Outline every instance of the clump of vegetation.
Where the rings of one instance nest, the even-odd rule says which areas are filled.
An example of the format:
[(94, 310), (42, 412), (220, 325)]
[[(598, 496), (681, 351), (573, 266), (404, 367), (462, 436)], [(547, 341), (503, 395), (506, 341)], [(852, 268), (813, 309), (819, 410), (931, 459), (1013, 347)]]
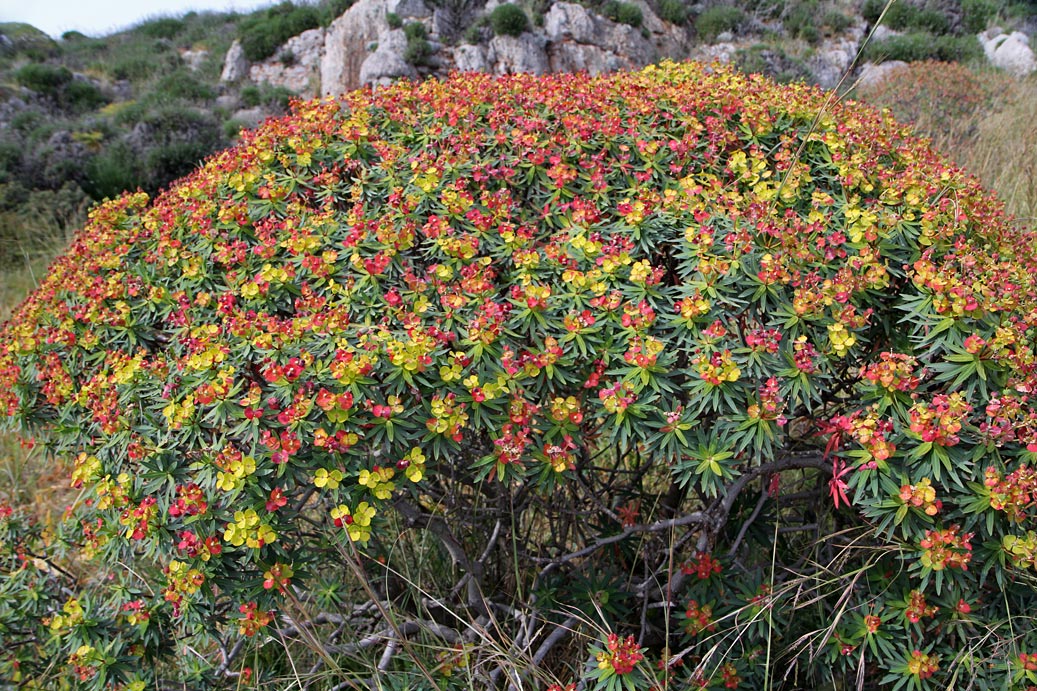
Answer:
[(15, 80), (21, 85), (42, 95), (56, 98), (66, 85), (73, 81), (73, 73), (64, 66), (57, 66), (46, 63), (28, 63), (14, 73)]
[(151, 38), (173, 40), (188, 27), (184, 20), (172, 17), (161, 17), (146, 21), (135, 28), (143, 35)]
[[(138, 192), (101, 205), (38, 289), (0, 333), (0, 413), (66, 464), (77, 493), (59, 526), (43, 532), (7, 500), (0, 502), (0, 623), (21, 633), (0, 651), (0, 675), (46, 686), (56, 674), (82, 688), (283, 687), (304, 668), (325, 688), (360, 686), (378, 672), (401, 688), (490, 689), (510, 679), (532, 688), (766, 688), (787, 673), (802, 687), (992, 688), (1025, 675), (1016, 661), (1037, 651), (1037, 621), (1016, 614), (1037, 608), (1034, 406), (1037, 311), (1037, 237), (1011, 223), (979, 184), (873, 109), (721, 68), (669, 63), (632, 74), (493, 77), (473, 74), (350, 94), (343, 103), (315, 101), (249, 135), (153, 200)], [(444, 127), (444, 116), (464, 118), (465, 127)]]
[(239, 98), (243, 107), (252, 108), (263, 106), (271, 108), (277, 111), (283, 111), (287, 109), (294, 94), (284, 87), (262, 83), (257, 85), (251, 84), (242, 87), (239, 93)]
[(622, 0), (609, 0), (601, 6), (601, 11), (603, 15), (615, 22), (628, 25), (637, 28), (641, 27), (643, 20), (643, 14), (641, 8), (635, 4), (621, 1)]
[(428, 35), (424, 24), (417, 22), (408, 22), (403, 28), (407, 43), (403, 57), (406, 62), (414, 66), (427, 66), (430, 62), (433, 50), (428, 40)]
[(321, 14), (316, 7), (309, 5), (295, 5), (287, 0), (264, 11), (252, 14), (241, 21), (238, 26), (238, 35), (245, 57), (251, 61), (260, 61), (274, 55), (280, 46), (293, 36), (321, 25)]
[(695, 28), (699, 37), (706, 42), (713, 42), (721, 33), (728, 32), (736, 33), (746, 18), (745, 14), (739, 7), (724, 5), (719, 5), (704, 10), (697, 18), (695, 22)]
[(515, 4), (507, 3), (497, 6), (490, 14), (490, 25), (495, 35), (503, 35), (516, 37), (529, 30), (529, 20), (524, 10)]
[(665, 21), (680, 26), (686, 24), (689, 18), (689, 10), (684, 0), (659, 0), (656, 10), (659, 17)]
[(950, 21), (946, 14), (936, 8), (919, 5), (902, 0), (890, 3), (885, 0), (866, 0), (861, 11), (866, 21), (874, 25), (882, 16), (883, 24), (896, 31), (925, 32), (939, 35), (950, 32)]
[(810, 71), (801, 60), (790, 56), (779, 46), (763, 44), (756, 44), (747, 48), (741, 48), (736, 51), (734, 58), (734, 63), (740, 71), (749, 74), (762, 74), (780, 83), (789, 83), (798, 81), (805, 82), (810, 78)]
[(931, 34), (917, 32), (889, 37), (882, 40), (869, 42), (863, 52), (863, 60), (875, 62), (898, 60), (906, 62), (917, 62), (929, 60), (943, 62), (965, 62), (982, 59), (983, 55), (982, 47), (976, 37), (972, 35), (961, 36), (945, 35), (935, 36)]

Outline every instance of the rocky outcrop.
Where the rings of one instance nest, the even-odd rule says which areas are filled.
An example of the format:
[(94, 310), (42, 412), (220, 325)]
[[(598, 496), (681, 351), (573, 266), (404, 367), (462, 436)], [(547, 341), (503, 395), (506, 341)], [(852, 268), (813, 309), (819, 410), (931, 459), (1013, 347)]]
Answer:
[(204, 49), (196, 50), (180, 50), (180, 57), (184, 64), (192, 71), (198, 71), (202, 66), (209, 55), (209, 51)]
[(551, 71), (546, 50), (547, 42), (543, 35), (526, 32), (517, 37), (507, 36), (496, 36), (490, 40), (487, 49), (487, 57), (492, 66), (492, 71), (497, 74), (507, 74), (528, 73), (540, 75)]
[(988, 59), (993, 65), (1017, 76), (1024, 76), (1033, 72), (1037, 69), (1037, 62), (1029, 43), (1029, 37), (1024, 33), (1017, 31), (1007, 35), (999, 28), (994, 28), (978, 35), (978, 39), (982, 45)]
[(818, 47), (813, 56), (806, 64), (819, 85), (825, 88), (834, 88), (851, 69), (858, 52), (861, 41), (865, 33), (866, 26), (862, 23), (851, 27), (844, 33), (838, 36), (824, 39)]
[(275, 55), (262, 62), (254, 64), (249, 68), (249, 79), (256, 83), (266, 83), (285, 88), (292, 92), (307, 98), (317, 95), (320, 91), (321, 77), (321, 68), (325, 39), (325, 30), (317, 28), (306, 31), (288, 40)]
[[(386, 15), (391, 12), (404, 21), (432, 19), (432, 11), (420, 0), (360, 0), (329, 26), (324, 39), (324, 52), (320, 67), (320, 92), (326, 95), (337, 95), (361, 87), (364, 83), (361, 78), (361, 70), (368, 57), (377, 50), (381, 34), (390, 31)], [(384, 65), (391, 60), (387, 55), (376, 60)], [(369, 74), (375, 74), (374, 66), (369, 66)]]
[(239, 40), (235, 40), (232, 44), (225, 57), (223, 69), (221, 75), (221, 82), (225, 82), (232, 83), (237, 82), (248, 76), (249, 68), (249, 63)]
[(873, 63), (866, 63), (860, 68), (857, 80), (857, 85), (861, 87), (871, 87), (876, 85), (887, 79), (890, 74), (901, 68), (906, 67), (908, 63), (897, 60), (877, 64)]
[(624, 68), (640, 67), (657, 60), (659, 56), (658, 48), (635, 27), (615, 23), (574, 3), (560, 2), (553, 5), (545, 16), (544, 31), (549, 43), (547, 49), (551, 71), (558, 72), (585, 70), (593, 75)]
[(384, 86), (399, 78), (414, 78), (418, 76), (417, 70), (405, 60), (404, 56), (407, 46), (407, 38), (401, 29), (384, 31), (379, 36), (377, 49), (366, 58), (361, 66), (359, 74), (359, 82), (364, 85)]

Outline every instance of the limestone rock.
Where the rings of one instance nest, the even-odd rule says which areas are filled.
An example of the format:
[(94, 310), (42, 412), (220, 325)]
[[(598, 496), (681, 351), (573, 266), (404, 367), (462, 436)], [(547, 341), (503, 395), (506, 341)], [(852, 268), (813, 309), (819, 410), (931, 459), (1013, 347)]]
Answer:
[(225, 57), (221, 78), (222, 82), (237, 82), (248, 76), (249, 64), (239, 40), (235, 40), (232, 44)]
[(461, 72), (477, 72), (488, 73), (492, 71), (492, 66), (488, 59), (486, 49), (480, 45), (464, 44), (456, 47), (453, 51), (453, 57), (455, 69)]
[(197, 50), (181, 50), (180, 55), (181, 59), (188, 68), (193, 71), (199, 70), (208, 56), (210, 51), (203, 49)]
[(493, 65), (494, 72), (498, 74), (507, 74), (528, 73), (539, 75), (549, 72), (550, 68), (546, 51), (546, 41), (542, 35), (526, 32), (517, 37), (507, 36), (495, 36), (490, 42), (488, 48), (488, 56)]
[(717, 44), (707, 44), (695, 47), (690, 55), (691, 59), (709, 63), (714, 62), (718, 62), (726, 64), (732, 62), (739, 47), (732, 43), (719, 43)]
[(238, 122), (242, 128), (247, 129), (254, 128), (272, 115), (269, 109), (263, 106), (257, 106), (250, 108), (240, 109), (233, 113), (232, 119)]
[(554, 3), (544, 17), (544, 31), (547, 38), (552, 41), (572, 40), (578, 43), (587, 44), (595, 42), (598, 38), (595, 28), (594, 15), (581, 5), (567, 2)]
[(874, 42), (879, 42), (888, 38), (901, 35), (901, 32), (891, 29), (884, 25), (880, 24), (874, 28), (870, 40)]
[(424, 19), (432, 17), (432, 13), (422, 0), (360, 0), (329, 26), (325, 36), (323, 56), (320, 67), (321, 94), (336, 96), (362, 86), (361, 69), (369, 56), (373, 52), (372, 45), (377, 43), (381, 34), (389, 30), (386, 15), (391, 12), (403, 19)]
[(1004, 34), (998, 27), (979, 34), (978, 38), (988, 59), (992, 64), (1017, 76), (1024, 76), (1033, 72), (1037, 67), (1037, 61), (1029, 44), (1029, 37), (1024, 33), (1017, 31), (1010, 34)]
[(549, 45), (549, 63), (552, 72), (566, 72), (585, 71), (592, 75), (596, 75), (619, 70), (625, 67), (624, 61), (614, 53), (594, 45), (580, 44), (569, 42), (557, 42)]
[(652, 38), (646, 38), (640, 29), (613, 22), (575, 3), (557, 2), (546, 12), (544, 24), (544, 34), (547, 39), (550, 70), (554, 72), (585, 70), (593, 74), (627, 68), (636, 69), (656, 61), (661, 57), (677, 57), (683, 55), (681, 35), (673, 31), (646, 6), (638, 3), (642, 10), (644, 31)]
[(828, 38), (821, 42), (812, 59), (808, 60), (808, 67), (819, 85), (824, 88), (834, 88), (851, 67), (857, 55), (860, 43), (865, 33), (865, 24), (858, 24), (851, 27), (844, 33), (836, 37)]
[(385, 86), (398, 78), (414, 78), (418, 76), (416, 69), (403, 58), (407, 45), (407, 39), (402, 29), (385, 31), (379, 37), (377, 49), (366, 58), (360, 68), (359, 78), (361, 85)]
[(306, 31), (289, 39), (273, 57), (251, 66), (249, 73), (250, 79), (256, 83), (265, 83), (283, 87), (294, 93), (307, 98), (317, 94), (320, 86), (320, 70), (325, 38), (323, 29), (318, 28)]
[(884, 81), (893, 72), (908, 65), (903, 61), (890, 61), (879, 64), (871, 63), (866, 63), (861, 66), (857, 82), (858, 86), (867, 87), (874, 86)]

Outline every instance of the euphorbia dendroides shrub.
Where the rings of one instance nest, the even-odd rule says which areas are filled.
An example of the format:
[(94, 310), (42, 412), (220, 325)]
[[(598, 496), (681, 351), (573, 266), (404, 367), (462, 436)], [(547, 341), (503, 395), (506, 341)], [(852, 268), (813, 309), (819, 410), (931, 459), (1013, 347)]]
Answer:
[(692, 63), (599, 78), (465, 75), (297, 105), (290, 116), (266, 124), (152, 201), (137, 193), (103, 204), (0, 336), (0, 411), (47, 446), (81, 492), (61, 530), (32, 533), (11, 514), (2, 553), (6, 589), (0, 622), (21, 621), (26, 634), (0, 650), (1, 669), (28, 677), (56, 663), (87, 688), (151, 688), (160, 683), (274, 687), (304, 670), (338, 689), (364, 682), (379, 668), (387, 688), (586, 685), (606, 689), (695, 688), (1018, 688), (1037, 683), (1035, 608), (1037, 453), (1035, 236), (1005, 221), (1000, 206), (972, 180), (877, 112), (811, 90)]

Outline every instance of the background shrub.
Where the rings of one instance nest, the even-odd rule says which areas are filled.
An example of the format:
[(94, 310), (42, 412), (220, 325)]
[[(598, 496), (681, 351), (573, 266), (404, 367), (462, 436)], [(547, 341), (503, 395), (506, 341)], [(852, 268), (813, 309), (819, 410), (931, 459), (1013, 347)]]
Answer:
[(889, 60), (900, 60), (906, 62), (916, 62), (930, 60), (945, 62), (965, 62), (982, 58), (982, 48), (975, 36), (970, 35), (958, 37), (949, 35), (935, 36), (925, 33), (912, 33), (889, 37), (881, 41), (874, 41), (865, 46), (863, 59), (878, 62)]
[[(135, 193), (100, 206), (38, 290), (0, 333), (0, 411), (64, 463), (77, 494), (55, 531), (39, 536), (19, 513), (0, 507), (4, 574), (0, 626), (27, 610), (18, 639), (0, 650), (0, 675), (57, 669), (79, 686), (236, 688), (246, 681), (275, 689), (305, 668), (326, 687), (362, 685), (377, 671), (398, 687), (462, 689), (580, 683), (592, 689), (765, 688), (787, 674), (798, 688), (995, 686), (1026, 678), (1016, 656), (1037, 649), (1037, 590), (1034, 412), (1037, 245), (972, 179), (874, 110), (721, 68), (666, 63), (631, 75), (459, 76), (301, 104), (291, 116), (266, 124), (153, 200)], [(444, 113), (465, 113), (465, 128), (442, 127)], [(31, 545), (34, 557), (20, 561), (9, 545)]]
[(247, 59), (251, 61), (260, 61), (274, 55), (279, 47), (291, 37), (321, 25), (321, 14), (317, 8), (309, 5), (296, 6), (291, 2), (283, 2), (263, 12), (249, 15), (239, 23), (238, 36)]
[(688, 21), (689, 15), (689, 11), (687, 6), (683, 0), (659, 0), (657, 8), (658, 16), (663, 20), (679, 26), (683, 25)]
[(995, 17), (998, 7), (996, 0), (962, 0), (961, 5), (962, 21), (962, 28), (966, 33), (977, 34), (985, 30), (991, 20)]
[(428, 65), (433, 51), (428, 39), (428, 35), (424, 24), (417, 22), (408, 22), (403, 28), (407, 41), (404, 56), (405, 61), (414, 66), (423, 66)]
[(529, 21), (525, 12), (519, 6), (509, 3), (498, 5), (490, 14), (490, 25), (495, 35), (518, 36), (529, 29)]
[(756, 44), (747, 48), (740, 48), (736, 51), (733, 62), (740, 71), (749, 74), (762, 74), (780, 83), (786, 83), (809, 80), (811, 75), (805, 64), (797, 58), (789, 56), (780, 46), (764, 44)]
[(166, 103), (178, 101), (197, 102), (209, 101), (215, 98), (215, 90), (208, 84), (200, 79), (188, 68), (180, 68), (164, 75), (156, 81), (147, 98), (151, 103)]
[(173, 39), (186, 29), (186, 25), (184, 20), (172, 17), (162, 17), (145, 21), (136, 28), (139, 33), (150, 38), (159, 39)]
[(45, 63), (28, 63), (17, 70), (14, 74), (17, 83), (42, 95), (56, 97), (64, 87), (73, 80), (73, 73), (64, 66), (56, 66)]
[(632, 3), (623, 2), (618, 0), (610, 0), (604, 3), (601, 10), (603, 15), (615, 22), (628, 25), (637, 28), (641, 27), (643, 20), (643, 14), (640, 7)]
[(731, 6), (722, 5), (706, 9), (699, 15), (695, 22), (696, 31), (700, 38), (708, 43), (714, 41), (719, 34), (725, 32), (737, 32), (739, 27), (745, 20), (745, 14), (740, 8)]
[(96, 110), (107, 103), (108, 99), (97, 85), (85, 79), (74, 79), (65, 85), (60, 94), (60, 104), (71, 113), (84, 113)]
[(288, 108), (290, 100), (294, 97), (293, 93), (283, 87), (275, 86), (266, 83), (262, 83), (258, 85), (250, 84), (241, 88), (239, 95), (242, 105), (247, 108), (253, 108), (259, 106), (267, 106), (282, 111)]

